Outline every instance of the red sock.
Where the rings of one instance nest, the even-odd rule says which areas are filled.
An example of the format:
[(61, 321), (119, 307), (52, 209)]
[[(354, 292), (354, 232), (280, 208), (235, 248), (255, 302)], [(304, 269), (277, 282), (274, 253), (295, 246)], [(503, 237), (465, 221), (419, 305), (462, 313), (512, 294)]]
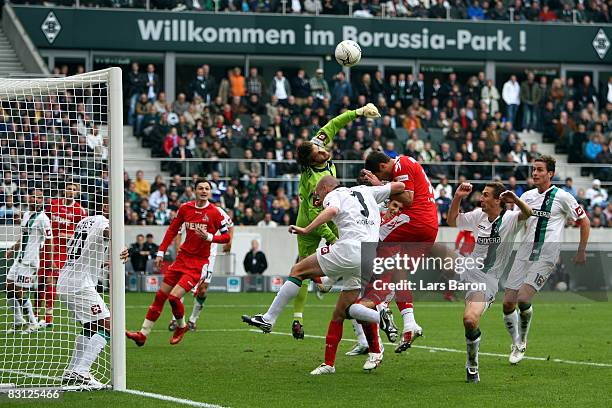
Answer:
[(156, 293), (154, 301), (148, 310), (146, 317), (146, 319), (152, 321), (156, 321), (159, 317), (163, 309), (165, 301), (168, 297), (168, 294), (164, 293), (160, 290)]
[(334, 366), (335, 362), (336, 354), (339, 342), (341, 341), (343, 329), (343, 322), (330, 321), (326, 337), (325, 363), (330, 366)]
[(413, 308), (413, 303), (409, 302), (405, 302), (397, 300), (396, 299), (396, 304), (400, 312), (408, 308)]
[(378, 324), (371, 322), (360, 322), (364, 330), (364, 333), (369, 345), (369, 352), (376, 353), (381, 353), (378, 333)]
[(184, 306), (182, 302), (181, 303), (181, 299), (173, 295), (169, 295), (168, 300), (171, 306), (173, 315), (178, 321), (178, 319), (182, 319), (184, 316)]
[(45, 315), (45, 319), (47, 323), (51, 323), (53, 310), (56, 298), (56, 284), (47, 284), (45, 292), (45, 308), (46, 306)]
[(45, 296), (45, 284), (40, 284), (38, 286), (36, 302), (35, 301), (36, 314), (38, 314), (38, 310), (43, 307), (46, 303)]

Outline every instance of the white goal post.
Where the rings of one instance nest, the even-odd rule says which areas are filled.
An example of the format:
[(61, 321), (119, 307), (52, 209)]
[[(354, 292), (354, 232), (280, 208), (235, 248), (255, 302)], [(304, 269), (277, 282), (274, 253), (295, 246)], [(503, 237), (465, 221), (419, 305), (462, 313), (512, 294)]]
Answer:
[(74, 390), (109, 388), (124, 390), (126, 385), (125, 340), (125, 271), (119, 255), (124, 246), (123, 125), (122, 73), (120, 68), (111, 68), (63, 78), (18, 79), (0, 78), (0, 255), (0, 393), (17, 388), (36, 388)]

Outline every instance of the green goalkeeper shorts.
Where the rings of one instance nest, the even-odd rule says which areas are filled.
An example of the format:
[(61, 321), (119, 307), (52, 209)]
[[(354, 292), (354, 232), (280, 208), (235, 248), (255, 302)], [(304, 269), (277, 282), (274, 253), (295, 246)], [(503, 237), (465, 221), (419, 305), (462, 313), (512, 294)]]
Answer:
[(298, 249), (298, 254), (301, 259), (305, 258), (315, 253), (321, 241), (321, 237), (317, 234), (310, 234), (306, 235), (297, 235)]

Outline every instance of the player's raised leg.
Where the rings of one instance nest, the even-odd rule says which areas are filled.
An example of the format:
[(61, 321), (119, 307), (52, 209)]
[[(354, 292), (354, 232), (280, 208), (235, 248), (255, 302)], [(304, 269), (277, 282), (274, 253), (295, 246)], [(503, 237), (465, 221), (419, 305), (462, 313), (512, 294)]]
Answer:
[(166, 277), (158, 290), (153, 301), (148, 310), (145, 318), (139, 331), (135, 332), (126, 331), (126, 336), (133, 341), (140, 347), (144, 345), (154, 326), (156, 321), (158, 320), (163, 310), (165, 303), (168, 298), (173, 286), (166, 282)]
[(289, 277), (284, 283), (274, 299), (267, 312), (263, 314), (257, 314), (253, 316), (243, 315), (242, 318), (243, 322), (261, 329), (264, 333), (269, 333), (276, 322), (278, 317), (288, 303), (297, 296), (303, 283), (303, 280), (309, 278), (317, 276), (324, 276), (317, 259), (317, 255), (313, 254), (293, 266)]

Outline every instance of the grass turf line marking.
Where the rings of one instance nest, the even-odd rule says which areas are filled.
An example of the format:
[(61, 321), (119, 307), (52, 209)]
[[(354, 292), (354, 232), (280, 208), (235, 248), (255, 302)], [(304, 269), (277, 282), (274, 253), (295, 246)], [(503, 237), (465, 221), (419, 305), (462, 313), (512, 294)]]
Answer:
[[(271, 305), (267, 304), (207, 304), (203, 309), (212, 308), (267, 308)], [(419, 308), (464, 308), (464, 304), (461, 302), (450, 302), (446, 303), (419, 303)], [(332, 311), (335, 306), (334, 304), (316, 304), (312, 305), (306, 304), (305, 308), (330, 308)], [(146, 305), (126, 305), (125, 309), (142, 309), (146, 310), (150, 307), (150, 303)], [(548, 307), (553, 306), (567, 307), (568, 303), (539, 303), (538, 306), (542, 305)], [(591, 303), (581, 303), (579, 304), (574, 304), (571, 306), (591, 306)]]
[(139, 396), (151, 398), (166, 401), (172, 402), (185, 405), (204, 408), (224, 408), (219, 405), (211, 404), (180, 398), (154, 393), (130, 389), (119, 391), (122, 392)]
[[(608, 363), (601, 363), (578, 361), (559, 359), (550, 359), (543, 357), (537, 357), (525, 356), (524, 359), (539, 361), (549, 361), (559, 363), (603, 367), (612, 367), (612, 364)], [(449, 348), (414, 345), (410, 347), (436, 351), (466, 354), (465, 350), (461, 350)], [(492, 353), (479, 351), (479, 355), (508, 358), (508, 354)], [(306, 334), (303, 336), (318, 339), (325, 339), (325, 336), (311, 335)], [(277, 332), (271, 332), (270, 334), (289, 336), (293, 336), (291, 333)], [(254, 329), (245, 329), (255, 333), (262, 333), (260, 330)], [(396, 346), (396, 344), (388, 342), (383, 342), (383, 345)], [(355, 340), (342, 338), (342, 341), (349, 342), (355, 342)]]

